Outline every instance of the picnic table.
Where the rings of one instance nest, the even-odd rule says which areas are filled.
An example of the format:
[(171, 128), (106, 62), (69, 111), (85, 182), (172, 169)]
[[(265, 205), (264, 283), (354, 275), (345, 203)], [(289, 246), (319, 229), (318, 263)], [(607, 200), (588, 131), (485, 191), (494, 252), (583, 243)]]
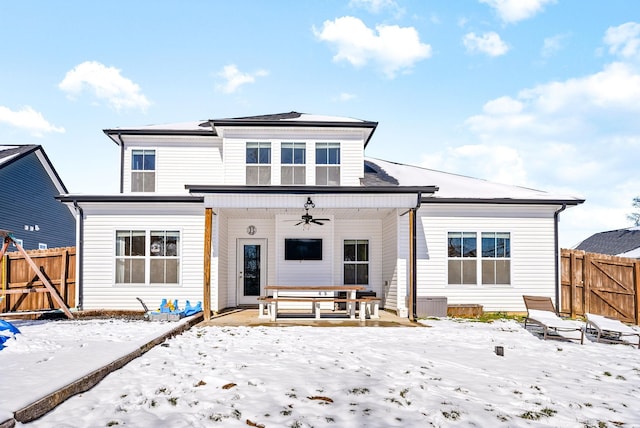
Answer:
[[(330, 303), (333, 311), (336, 303), (343, 302), (347, 304), (347, 309), (350, 319), (355, 319), (356, 302), (359, 304), (359, 318), (364, 321), (368, 309), (372, 318), (378, 317), (378, 304), (380, 299), (375, 297), (357, 297), (357, 292), (367, 289), (362, 285), (269, 285), (265, 287), (265, 292), (270, 295), (259, 297), (259, 316), (263, 318), (267, 317), (272, 321), (276, 321), (278, 316), (278, 303), (290, 302), (310, 303), (312, 312), (316, 320), (321, 318), (322, 303)], [(340, 297), (337, 292), (343, 292), (346, 297)]]

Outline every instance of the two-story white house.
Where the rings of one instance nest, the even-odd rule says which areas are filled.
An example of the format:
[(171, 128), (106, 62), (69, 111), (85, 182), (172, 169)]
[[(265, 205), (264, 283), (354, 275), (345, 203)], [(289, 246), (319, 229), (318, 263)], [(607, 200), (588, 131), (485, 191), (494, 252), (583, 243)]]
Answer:
[(58, 199), (75, 207), (78, 215), (78, 297), (82, 309), (139, 309), (138, 296), (153, 306), (165, 298), (206, 302), (214, 310), (256, 304), (266, 285), (362, 284), (382, 298), (382, 307), (412, 316), (418, 296), (447, 296), (449, 303), (477, 303), (489, 311), (523, 311), (522, 294), (558, 296), (558, 213), (584, 200), (365, 157), (365, 150), (376, 130), (377, 122), (290, 112), (279, 114), (103, 131), (121, 150), (119, 195), (60, 195)]

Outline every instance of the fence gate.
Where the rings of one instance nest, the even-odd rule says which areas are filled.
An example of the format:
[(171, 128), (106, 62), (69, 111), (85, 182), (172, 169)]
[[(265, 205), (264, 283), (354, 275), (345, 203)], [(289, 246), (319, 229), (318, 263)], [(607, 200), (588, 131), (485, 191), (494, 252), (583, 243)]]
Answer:
[(638, 324), (639, 315), (638, 306), (638, 288), (640, 280), (640, 260), (585, 252), (576, 250), (568, 250), (562, 249), (562, 310), (571, 314), (571, 316), (582, 315), (586, 312), (602, 315), (618, 319), (622, 321)]

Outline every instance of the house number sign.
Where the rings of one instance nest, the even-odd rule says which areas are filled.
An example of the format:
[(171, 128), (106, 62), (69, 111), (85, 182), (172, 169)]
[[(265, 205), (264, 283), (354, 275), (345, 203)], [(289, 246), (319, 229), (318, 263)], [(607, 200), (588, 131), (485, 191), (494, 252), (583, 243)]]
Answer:
[(256, 233), (257, 229), (254, 225), (251, 225), (247, 227), (247, 233), (250, 235), (254, 235)]

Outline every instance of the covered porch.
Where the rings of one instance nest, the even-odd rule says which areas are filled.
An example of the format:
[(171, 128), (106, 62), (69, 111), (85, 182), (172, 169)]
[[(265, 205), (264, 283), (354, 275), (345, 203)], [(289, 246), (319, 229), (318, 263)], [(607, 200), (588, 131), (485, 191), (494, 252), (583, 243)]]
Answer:
[(205, 249), (204, 308), (206, 317), (210, 310), (218, 312), (228, 308), (257, 307), (259, 297), (268, 295), (267, 286), (333, 285), (359, 284), (380, 299), (380, 307), (412, 318), (415, 283), (415, 215), (424, 193), (433, 193), (435, 188), (357, 188), (353, 189), (337, 188), (292, 189), (254, 188), (240, 192), (217, 187), (209, 189), (190, 189), (192, 193), (204, 196), (205, 214)]

